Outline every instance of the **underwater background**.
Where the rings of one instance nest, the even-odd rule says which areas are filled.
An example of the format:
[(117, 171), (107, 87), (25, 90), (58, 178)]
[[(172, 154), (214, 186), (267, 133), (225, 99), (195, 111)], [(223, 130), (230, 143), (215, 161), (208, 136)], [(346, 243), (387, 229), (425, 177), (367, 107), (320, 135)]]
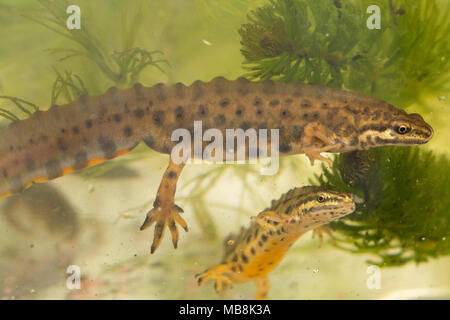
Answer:
[[(450, 4), (444, 0), (374, 0), (369, 3), (381, 7), (381, 30), (366, 29), (368, 1), (309, 0), (182, 0), (162, 1), (76, 0), (81, 10), (81, 30), (66, 29), (66, 9), (73, 1), (0, 0), (0, 126), (6, 126), (12, 120), (25, 118), (39, 106), (42, 111), (54, 104), (65, 104), (86, 93), (92, 95), (102, 94), (110, 87), (128, 88), (138, 81), (149, 87), (159, 82), (190, 84), (196, 80), (208, 81), (217, 76), (234, 79), (242, 75), (252, 80), (267, 79), (325, 85), (364, 93), (387, 101), (410, 112), (419, 112), (435, 131), (433, 140), (421, 147), (386, 147), (364, 152), (333, 156), (334, 168), (317, 163), (312, 167), (304, 155), (281, 157), (277, 176), (261, 176), (256, 165), (190, 165), (185, 168), (178, 186), (176, 201), (185, 211), (183, 216), (191, 227), (188, 233), (181, 231), (178, 249), (174, 249), (167, 232), (158, 251), (150, 256), (152, 230), (138, 231), (146, 213), (150, 209), (168, 158), (141, 145), (127, 155), (30, 188), (22, 194), (0, 200), (0, 299), (251, 299), (255, 293), (254, 283), (238, 284), (218, 296), (211, 283), (198, 287), (193, 275), (219, 262), (223, 253), (223, 238), (250, 222), (249, 217), (257, 214), (290, 188), (312, 184), (328, 185), (343, 191), (351, 191), (366, 201), (358, 203), (357, 212), (332, 224), (334, 241), (326, 235), (322, 247), (310, 232), (300, 238), (269, 277), (272, 284), (268, 299), (369, 299), (450, 298), (450, 164), (449, 160), (450, 114)], [(79, 266), (82, 273), (81, 290), (69, 290), (66, 286), (69, 265)], [(371, 264), (381, 269), (381, 288), (370, 290), (366, 284)]]

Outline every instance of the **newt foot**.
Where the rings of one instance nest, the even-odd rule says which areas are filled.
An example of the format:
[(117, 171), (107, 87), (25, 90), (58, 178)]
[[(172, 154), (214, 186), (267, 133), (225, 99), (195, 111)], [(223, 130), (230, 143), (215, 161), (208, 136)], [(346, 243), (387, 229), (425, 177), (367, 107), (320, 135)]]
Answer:
[[(218, 293), (225, 289), (234, 287), (233, 286), (232, 281), (228, 276), (216, 271), (214, 267), (209, 269), (202, 273), (195, 275), (195, 277), (199, 286), (203, 285), (205, 283), (210, 280), (215, 280), (215, 289)], [(221, 265), (217, 266), (218, 267)]]
[(312, 151), (305, 151), (305, 155), (309, 158), (311, 165), (314, 165), (315, 160), (323, 161), (329, 164), (331, 168), (333, 166), (333, 162), (332, 160), (321, 155), (321, 153), (316, 151), (310, 150)]
[(336, 244), (336, 240), (332, 233), (332, 229), (329, 227), (325, 225), (314, 229), (312, 238), (315, 238), (316, 234), (318, 236), (319, 240), (319, 248), (322, 247), (323, 241), (323, 234), (327, 234), (330, 238), (333, 244)]
[(159, 246), (161, 242), (164, 232), (166, 226), (168, 227), (171, 233), (173, 246), (176, 250), (179, 237), (179, 233), (176, 224), (178, 223), (187, 233), (188, 227), (186, 221), (181, 217), (180, 213), (184, 210), (178, 206), (174, 204), (171, 208), (168, 208), (159, 206), (154, 208), (148, 212), (146, 218), (144, 222), (140, 228), (142, 230), (146, 229), (155, 223), (154, 237), (153, 242), (151, 248), (151, 254), (153, 254)]

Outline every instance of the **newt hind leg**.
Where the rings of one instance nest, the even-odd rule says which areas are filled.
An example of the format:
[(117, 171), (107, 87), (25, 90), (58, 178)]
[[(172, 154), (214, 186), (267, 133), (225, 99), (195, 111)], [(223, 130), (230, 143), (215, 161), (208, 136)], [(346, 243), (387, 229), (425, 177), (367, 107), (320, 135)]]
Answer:
[(205, 283), (210, 280), (215, 280), (215, 289), (218, 293), (227, 288), (232, 288), (232, 281), (230, 277), (227, 273), (231, 272), (230, 267), (226, 264), (220, 264), (210, 268), (201, 273), (195, 275), (197, 282), (199, 286)]
[(187, 233), (188, 229), (187, 224), (180, 214), (184, 211), (174, 203), (174, 198), (178, 179), (185, 164), (176, 164), (170, 160), (169, 166), (166, 169), (159, 187), (156, 198), (153, 204), (154, 208), (148, 212), (145, 220), (140, 229), (143, 230), (151, 226), (156, 222), (153, 242), (151, 248), (152, 255), (160, 245), (164, 232), (165, 228), (168, 227), (171, 234), (174, 248), (177, 248), (179, 236), (178, 230), (176, 224), (178, 223)]

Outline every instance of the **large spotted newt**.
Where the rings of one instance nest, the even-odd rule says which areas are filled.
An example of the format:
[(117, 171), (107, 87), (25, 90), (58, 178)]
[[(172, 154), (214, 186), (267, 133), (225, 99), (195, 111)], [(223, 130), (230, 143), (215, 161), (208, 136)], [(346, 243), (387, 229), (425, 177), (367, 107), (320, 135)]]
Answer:
[[(180, 83), (168, 86), (161, 83), (149, 88), (137, 83), (129, 89), (110, 88), (105, 94), (97, 96), (81, 96), (77, 101), (61, 106), (53, 106), (46, 111), (38, 111), (26, 119), (12, 122), (9, 126), (0, 130), (0, 197), (19, 192), (35, 183), (44, 182), (85, 167), (91, 166), (127, 153), (141, 141), (154, 150), (168, 155), (177, 143), (171, 140), (172, 131), (183, 128), (193, 134), (195, 120), (201, 120), (204, 128), (216, 128), (225, 135), (226, 129), (240, 128), (244, 129), (253, 128), (279, 129), (279, 151), (281, 155), (304, 153), (312, 163), (316, 160), (332, 161), (322, 156), (321, 152), (337, 153), (386, 145), (413, 145), (426, 143), (433, 134), (432, 128), (417, 114), (410, 114), (379, 99), (352, 92), (320, 86), (311, 86), (300, 83), (278, 83), (271, 81), (252, 82), (242, 78), (231, 81), (220, 76), (207, 83), (198, 80), (188, 87)], [(178, 236), (177, 224), (188, 230), (187, 224), (180, 214), (183, 210), (174, 203), (177, 182), (185, 163), (176, 163), (171, 159), (163, 177), (154, 202), (154, 208), (149, 211), (141, 230), (156, 223), (151, 253), (159, 246), (166, 226), (171, 231), (173, 246), (177, 248)]]
[(334, 220), (351, 213), (356, 209), (352, 194), (334, 191), (321, 187), (309, 187), (295, 188), (282, 195), (280, 199), (272, 201), (271, 207), (261, 212), (248, 228), (244, 228), (236, 235), (231, 234), (225, 241), (225, 253), (222, 262), (200, 274), (196, 275), (199, 286), (210, 280), (215, 280), (215, 289), (219, 292), (226, 288), (231, 287), (234, 282), (240, 283), (250, 281), (255, 281), (258, 289), (255, 299), (265, 299), (269, 289), (269, 281), (266, 275), (277, 266), (289, 248), (300, 236), (309, 231), (322, 226)]

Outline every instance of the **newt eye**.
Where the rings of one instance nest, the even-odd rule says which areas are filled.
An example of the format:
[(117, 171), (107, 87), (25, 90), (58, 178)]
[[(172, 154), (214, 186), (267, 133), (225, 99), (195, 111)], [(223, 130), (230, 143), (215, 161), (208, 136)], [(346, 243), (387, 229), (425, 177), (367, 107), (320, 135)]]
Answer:
[(394, 129), (398, 134), (402, 134), (402, 135), (410, 132), (411, 130), (411, 128), (409, 124), (398, 124), (400, 125), (396, 125)]
[(324, 195), (320, 195), (317, 197), (317, 201), (321, 203), (325, 201), (325, 196)]

